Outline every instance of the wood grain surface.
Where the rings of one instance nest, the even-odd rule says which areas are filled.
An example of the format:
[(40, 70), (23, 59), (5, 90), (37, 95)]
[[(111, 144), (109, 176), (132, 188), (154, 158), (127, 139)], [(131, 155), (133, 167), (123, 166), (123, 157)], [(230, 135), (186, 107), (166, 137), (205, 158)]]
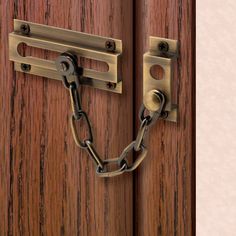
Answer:
[[(134, 179), (135, 193), (134, 191), (135, 201), (134, 214), (135, 218), (134, 231), (134, 236), (170, 236), (174, 235), (183, 236), (188, 236), (195, 235), (194, 231), (195, 219), (195, 112), (195, 5), (195, 1), (189, 0), (145, 0), (141, 1), (135, 1), (135, 52), (135, 92), (136, 118), (142, 99), (142, 54), (148, 50), (148, 37), (151, 36), (163, 37), (180, 40), (180, 54), (174, 72), (174, 96), (179, 106), (179, 120), (178, 124), (162, 121), (155, 124), (149, 134), (151, 138), (147, 139), (149, 154), (142, 165), (135, 174)], [(136, 128), (138, 124), (138, 120), (136, 120)]]
[[(194, 236), (195, 210), (195, 136), (195, 76), (195, 42), (195, 20), (194, 0), (145, 0), (141, 1), (77, 0), (64, 1), (50, 0), (7, 0), (0, 0), (0, 76), (0, 235), (34, 235), (67, 235), (148, 236)], [(124, 50), (122, 64), (124, 86), (122, 95), (115, 94), (85, 87), (82, 90), (82, 103), (90, 118), (94, 129), (95, 142), (99, 152), (106, 158), (116, 157), (133, 137), (133, 122), (138, 127), (138, 110), (142, 100), (142, 58), (148, 47), (148, 36), (155, 36), (172, 38), (180, 40), (180, 54), (174, 72), (174, 96), (179, 106), (179, 124), (161, 121), (152, 128), (148, 142), (149, 155), (133, 176), (130, 174), (106, 180), (97, 178), (94, 172), (94, 165), (85, 152), (75, 146), (69, 124), (70, 108), (69, 95), (60, 82), (14, 72), (13, 66), (8, 57), (8, 35), (13, 29), (14, 18), (121, 39), (123, 40)], [(28, 53), (44, 58), (55, 59), (55, 54), (47, 51), (26, 49)], [(87, 66), (99, 67), (99, 65), (87, 62)], [(133, 39), (133, 26), (136, 32)], [(134, 81), (132, 73), (134, 67)], [(133, 23), (133, 10), (135, 14)], [(133, 86), (135, 93), (133, 98)], [(133, 118), (133, 108), (135, 113)]]
[[(69, 124), (70, 108), (69, 94), (60, 82), (41, 77), (26, 75), (14, 72), (13, 63), (9, 63), (8, 52), (8, 35), (13, 29), (13, 19), (15, 18), (53, 26), (122, 39), (124, 47), (122, 68), (124, 87), (123, 96), (86, 87), (82, 91), (82, 103), (90, 118), (93, 126), (95, 142), (99, 153), (103, 154), (105, 158), (115, 158), (130, 141), (133, 135), (133, 119), (132, 109), (133, 105), (132, 76), (132, 28), (133, 12), (132, 1), (87, 0), (0, 0), (0, 35), (1, 39), (0, 84), (0, 220), (0, 236), (10, 235), (33, 236), (41, 235), (56, 236), (60, 235), (103, 236), (133, 235), (132, 195), (133, 185), (132, 175), (124, 175), (120, 177), (109, 179), (101, 179), (95, 176), (95, 170), (92, 162), (84, 151), (75, 146)], [(52, 53), (45, 51), (35, 51), (34, 55), (44, 58), (54, 58)]]

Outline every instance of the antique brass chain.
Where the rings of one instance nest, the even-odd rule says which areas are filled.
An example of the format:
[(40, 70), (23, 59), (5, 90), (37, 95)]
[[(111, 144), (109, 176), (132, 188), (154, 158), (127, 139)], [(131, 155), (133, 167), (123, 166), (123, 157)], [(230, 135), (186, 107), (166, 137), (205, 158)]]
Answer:
[[(141, 123), (139, 129), (138, 133), (135, 140), (130, 143), (122, 152), (118, 158), (102, 160), (96, 151), (94, 144), (92, 129), (87, 113), (82, 109), (80, 95), (78, 91), (79, 86), (79, 82), (82, 77), (83, 72), (82, 68), (78, 67), (77, 58), (73, 54), (69, 53), (64, 53), (57, 59), (56, 63), (58, 71), (62, 74), (62, 80), (65, 88), (69, 90), (70, 98), (71, 99), (72, 113), (70, 120), (73, 137), (76, 144), (79, 147), (86, 150), (91, 158), (94, 162), (96, 166), (96, 172), (98, 176), (103, 177), (113, 177), (121, 174), (125, 172), (130, 172), (135, 170), (145, 158), (147, 154), (147, 149), (144, 144), (144, 139), (149, 127), (155, 122), (167, 114), (163, 114), (163, 110), (165, 103), (165, 97), (163, 93), (159, 91), (157, 91), (159, 98), (161, 102), (160, 107), (157, 111), (153, 112), (147, 111), (143, 104), (141, 107), (139, 114), (139, 118)], [(83, 119), (87, 125), (88, 137), (82, 140), (81, 140), (79, 135), (79, 131), (76, 127), (76, 124), (82, 121)], [(133, 161), (132, 160), (128, 161), (128, 154), (133, 151), (139, 153), (138, 157)], [(70, 75), (75, 75), (76, 80), (71, 82), (68, 79)]]

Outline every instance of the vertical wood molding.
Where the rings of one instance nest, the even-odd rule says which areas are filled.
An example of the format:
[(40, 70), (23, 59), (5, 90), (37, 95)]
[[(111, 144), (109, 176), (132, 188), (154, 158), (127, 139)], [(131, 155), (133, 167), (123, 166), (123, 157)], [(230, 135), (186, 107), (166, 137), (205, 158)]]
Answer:
[[(88, 1), (83, 0), (61, 1), (53, 0), (41, 1), (19, 0), (11, 0), (9, 1), (1, 1), (1, 57), (0, 104), (1, 108), (0, 121), (0, 156), (1, 160), (0, 167), (0, 235), (92, 235), (111, 236), (132, 235), (133, 227), (132, 203), (133, 199), (132, 192), (132, 175), (125, 175), (111, 179), (101, 179), (96, 176), (94, 166), (87, 153), (75, 146), (69, 124), (69, 117), (71, 113), (69, 101), (69, 95), (60, 82), (14, 72), (13, 67), (8, 58), (8, 33), (12, 31), (14, 18), (111, 37), (123, 39), (124, 51), (122, 65), (122, 70), (124, 83), (123, 94), (119, 95), (86, 87), (82, 89), (82, 103), (90, 118), (94, 131), (94, 138), (99, 153), (107, 158), (115, 158), (130, 141), (133, 133), (133, 119), (132, 108), (133, 104), (132, 77), (132, 32), (133, 8), (131, 0), (125, 1), (94, 0)], [(32, 49), (33, 53), (43, 58), (55, 58), (55, 54), (48, 52), (42, 52)]]
[[(174, 72), (175, 76), (174, 95), (179, 105), (179, 124), (169, 123), (171, 122), (160, 121), (151, 128), (148, 144), (148, 155), (144, 162), (135, 174), (134, 180), (135, 184), (135, 206), (134, 213), (135, 219), (134, 230), (134, 234), (138, 236), (151, 235), (172, 235), (187, 236), (194, 235), (195, 213), (195, 97), (195, 9), (195, 1), (187, 0), (146, 0), (142, 1), (137, 1), (135, 7), (136, 11), (135, 16), (136, 25), (135, 32), (135, 58), (134, 63), (136, 67), (135, 74), (135, 86), (136, 114), (137, 117), (139, 106), (142, 101), (142, 54), (148, 50), (148, 36), (165, 37), (180, 40), (180, 55)], [(138, 121), (136, 121), (136, 128), (138, 125)]]

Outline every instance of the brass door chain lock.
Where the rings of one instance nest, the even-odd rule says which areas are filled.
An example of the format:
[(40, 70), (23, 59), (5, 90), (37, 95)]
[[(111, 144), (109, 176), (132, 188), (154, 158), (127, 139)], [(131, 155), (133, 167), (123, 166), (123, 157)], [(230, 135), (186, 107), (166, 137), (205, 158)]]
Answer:
[[(58, 58), (56, 62), (57, 70), (61, 73), (62, 77), (62, 81), (65, 87), (69, 92), (70, 96), (72, 109), (72, 113), (70, 122), (74, 140), (77, 146), (87, 151), (93, 161), (95, 162), (97, 175), (101, 177), (113, 177), (121, 174), (125, 172), (130, 172), (135, 170), (141, 163), (147, 154), (147, 150), (143, 142), (146, 133), (149, 127), (159, 119), (166, 118), (168, 114), (163, 110), (166, 102), (165, 95), (161, 91), (157, 90), (151, 90), (151, 99), (153, 99), (153, 104), (155, 104), (156, 110), (154, 111), (148, 111), (148, 114), (146, 114), (146, 109), (144, 105), (141, 106), (139, 116), (141, 123), (136, 139), (129, 144), (122, 152), (118, 158), (102, 160), (96, 151), (93, 142), (93, 134), (90, 122), (87, 113), (83, 109), (81, 105), (80, 98), (80, 94), (78, 91), (80, 85), (80, 81), (83, 75), (83, 69), (77, 66), (78, 64), (77, 58), (71, 53), (69, 51), (68, 53), (64, 53)], [(83, 119), (86, 122), (89, 136), (86, 139), (82, 140), (79, 137), (79, 132), (76, 128), (76, 123)], [(129, 164), (127, 158), (128, 154), (133, 150), (136, 152), (140, 152), (139, 156), (135, 160)], [(72, 75), (76, 75), (76, 81), (69, 82), (68, 78)], [(118, 168), (109, 168), (110, 166), (114, 166), (114, 163)]]
[[(173, 104), (172, 99), (172, 67), (173, 61), (177, 58), (178, 42), (173, 40), (154, 37), (150, 37), (149, 50), (144, 56), (143, 69), (143, 95), (144, 93), (143, 103), (140, 108), (139, 117), (141, 123), (135, 140), (130, 143), (122, 152), (119, 157), (112, 159), (101, 159), (94, 146), (93, 132), (91, 126), (87, 113), (82, 108), (79, 89), (81, 85), (88, 85), (96, 88), (118, 93), (122, 93), (122, 82), (119, 70), (119, 62), (122, 51), (122, 44), (121, 40), (107, 38), (38, 24), (18, 20), (14, 20), (14, 31), (9, 35), (10, 49), (10, 60), (14, 61), (14, 67), (16, 71), (33, 74), (63, 81), (64, 87), (69, 91), (72, 113), (70, 121), (73, 137), (77, 146), (86, 150), (93, 161), (95, 162), (97, 175), (101, 177), (111, 177), (119, 175), (125, 172), (130, 172), (135, 170), (141, 163), (147, 155), (147, 149), (143, 142), (148, 130), (157, 120), (162, 119), (175, 122), (177, 121), (177, 105)], [(18, 45), (23, 42), (28, 46), (45, 49), (61, 53), (59, 57), (55, 61), (51, 61), (28, 56), (21, 56), (18, 52)], [(85, 57), (91, 59), (99, 60), (107, 63), (109, 67), (108, 71), (104, 72), (94, 70), (78, 66), (78, 57)], [(84, 120), (87, 127), (88, 138), (80, 139), (79, 131), (75, 125)], [(151, 73), (151, 68), (156, 65), (160, 66), (163, 70), (163, 75), (160, 80), (156, 80)], [(138, 157), (134, 160), (128, 160), (128, 154), (134, 151), (138, 153)]]

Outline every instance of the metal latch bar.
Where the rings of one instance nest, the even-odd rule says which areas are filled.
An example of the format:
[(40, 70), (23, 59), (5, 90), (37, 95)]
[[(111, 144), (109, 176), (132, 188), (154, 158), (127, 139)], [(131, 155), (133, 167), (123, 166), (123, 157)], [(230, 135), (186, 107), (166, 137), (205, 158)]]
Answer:
[[(15, 70), (53, 79), (61, 80), (61, 76), (56, 69), (55, 61), (47, 60), (29, 56), (24, 57), (19, 54), (18, 49), (19, 44), (24, 43), (28, 46), (44, 49), (61, 53), (68, 51), (72, 51), (78, 58), (81, 57), (103, 62), (107, 63), (108, 67), (108, 71), (104, 72), (86, 68), (84, 70), (82, 84), (92, 86), (101, 89), (107, 90), (118, 93), (122, 93), (122, 84), (119, 63), (122, 52), (122, 41), (117, 39), (113, 39), (94, 35), (68, 30), (50, 26), (33, 23), (15, 19), (14, 22), (14, 32), (9, 34), (10, 54), (10, 60), (14, 61)], [(22, 63), (27, 64), (31, 67), (29, 71), (23, 71), (21, 65)], [(29, 27), (29, 32), (26, 34), (22, 33), (22, 25)], [(113, 48), (111, 51), (107, 47), (107, 42), (112, 44)], [(116, 85), (110, 88), (107, 85), (109, 83)]]

